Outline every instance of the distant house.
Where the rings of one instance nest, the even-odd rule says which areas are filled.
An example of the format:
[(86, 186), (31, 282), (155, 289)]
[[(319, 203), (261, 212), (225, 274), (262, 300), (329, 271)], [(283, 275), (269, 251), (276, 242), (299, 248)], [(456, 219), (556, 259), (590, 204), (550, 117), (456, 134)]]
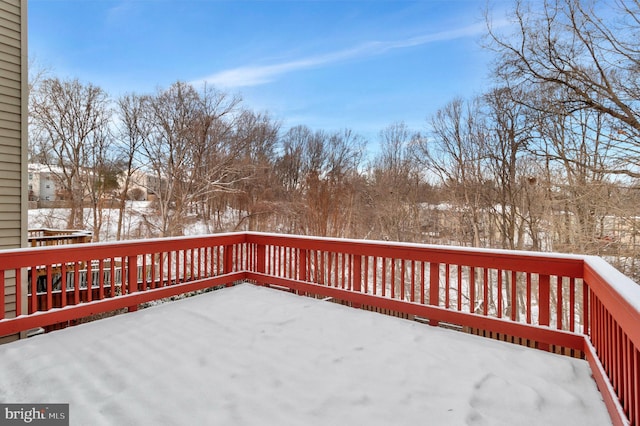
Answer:
[[(142, 201), (147, 199), (148, 189), (147, 182), (147, 178), (146, 174), (138, 170), (132, 173), (129, 184), (127, 198), (138, 201)], [(118, 181), (120, 188), (124, 187), (126, 178), (125, 174), (120, 174)]]
[(54, 170), (47, 166), (39, 164), (28, 164), (28, 179), (29, 201), (42, 202), (51, 202), (63, 200), (65, 191), (64, 191), (60, 181)]
[[(69, 200), (69, 193), (65, 187), (61, 179), (62, 171), (55, 167), (33, 163), (28, 164), (28, 198), (31, 203), (31, 207), (58, 207), (62, 206), (63, 202)], [(127, 198), (131, 200), (142, 201), (152, 201), (161, 187), (164, 181), (159, 179), (153, 175), (139, 170), (133, 172), (128, 188)], [(119, 188), (123, 188), (125, 183), (125, 174), (120, 174), (118, 181)], [(104, 195), (110, 197), (117, 197), (117, 193), (121, 190), (117, 190)], [(92, 171), (88, 169), (81, 171), (85, 173), (87, 178), (91, 175)], [(85, 194), (87, 200), (89, 195)]]
[[(167, 182), (163, 179), (158, 179), (155, 175), (139, 170), (133, 172), (130, 182), (127, 195), (129, 199), (140, 201), (152, 201), (156, 197), (158, 192)], [(125, 177), (121, 176), (119, 183), (121, 188), (124, 186), (124, 181)]]

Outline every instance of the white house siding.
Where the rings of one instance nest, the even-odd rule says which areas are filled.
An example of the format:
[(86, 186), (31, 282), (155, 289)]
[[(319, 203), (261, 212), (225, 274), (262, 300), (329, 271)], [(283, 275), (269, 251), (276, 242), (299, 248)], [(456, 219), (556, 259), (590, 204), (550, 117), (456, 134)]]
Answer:
[[(25, 246), (27, 242), (27, 203), (28, 199), (26, 150), (27, 128), (27, 39), (26, 22), (27, 0), (0, 0), (0, 250)], [(16, 285), (14, 277), (8, 277), (5, 281), (5, 307), (8, 317), (14, 316), (16, 311), (15, 300)], [(26, 293), (23, 298), (23, 309), (26, 309)]]

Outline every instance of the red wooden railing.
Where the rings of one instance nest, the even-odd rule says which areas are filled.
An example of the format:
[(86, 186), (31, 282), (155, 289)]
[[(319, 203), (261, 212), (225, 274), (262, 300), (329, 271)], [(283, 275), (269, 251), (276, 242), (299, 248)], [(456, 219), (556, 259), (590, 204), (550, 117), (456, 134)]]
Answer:
[[(615, 425), (640, 425), (640, 287), (599, 258), (594, 257), (476, 249), (251, 233), (235, 233), (206, 236), (0, 251), (0, 282), (18, 282), (19, 291), (0, 292), (0, 336), (71, 321), (96, 314), (123, 308), (135, 310), (139, 304), (157, 299), (245, 280), (259, 284), (279, 287), (302, 294), (325, 297), (356, 307), (399, 315), (551, 351), (584, 358), (588, 361)], [(17, 308), (17, 317), (8, 318), (12, 308)]]

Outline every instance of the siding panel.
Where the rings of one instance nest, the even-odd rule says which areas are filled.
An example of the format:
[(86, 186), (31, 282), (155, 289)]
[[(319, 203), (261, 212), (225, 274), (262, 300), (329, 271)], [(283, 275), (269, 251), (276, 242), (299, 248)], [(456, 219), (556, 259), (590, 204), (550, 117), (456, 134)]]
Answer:
[(19, 23), (21, 22), (21, 0), (5, 0), (0, 2), (0, 14), (3, 18), (8, 19), (14, 20)]
[(21, 212), (21, 206), (14, 203), (8, 204), (4, 204), (0, 203), (0, 220), (6, 213), (6, 217), (10, 217), (13, 215), (19, 215)]
[(15, 197), (20, 196), (21, 192), (21, 189), (17, 188), (14, 187), (16, 186), (9, 187), (5, 187), (7, 186), (0, 185), (0, 191), (3, 195), (4, 196), (10, 196)]
[(0, 62), (2, 62), (7, 64), (11, 64), (20, 66), (20, 62), (19, 57), (16, 56), (10, 52), (7, 52), (7, 50), (19, 51), (19, 49), (11, 49), (7, 46), (0, 46)]
[[(3, 156), (0, 162), (0, 170), (11, 172), (16, 172), (12, 175), (17, 179), (20, 180), (21, 176), (20, 175), (21, 169), (20, 158), (18, 158), (18, 162), (9, 162), (10, 158)], [(11, 174), (7, 176), (12, 176)]]
[(18, 187), (20, 187), (20, 181), (22, 178), (20, 171), (21, 170), (4, 170), (0, 169), (0, 179), (10, 181), (10, 180), (15, 182), (9, 183), (9, 185), (14, 185)]
[(0, 110), (0, 127), (5, 128), (17, 130), (21, 130), (21, 122), (20, 115), (2, 112)]
[[(10, 238), (14, 238), (21, 235), (18, 230), (21, 225), (21, 220), (5, 219), (3, 218), (8, 216), (0, 213), (0, 229), (7, 230), (11, 230), (15, 233), (10, 234)], [(20, 243), (14, 243), (11, 248), (15, 248), (20, 247)], [(13, 218), (16, 215), (12, 215), (7, 217)], [(1, 237), (0, 241), (4, 241)]]
[(19, 80), (21, 73), (20, 69), (20, 65), (10, 62), (1, 62), (0, 60), (0, 69), (15, 73), (15, 79)]
[(21, 105), (14, 105), (10, 103), (4, 102), (4, 100), (0, 101), (0, 111), (3, 112), (12, 114), (14, 116), (20, 116)]
[(7, 145), (5, 141), (20, 137), (21, 133), (21, 131), (19, 130), (15, 130), (3, 128), (0, 127), (0, 145), (7, 146), (12, 146), (17, 148), (20, 149), (20, 147), (16, 147), (15, 145)]
[(0, 226), (0, 238), (14, 238), (18, 236), (19, 236), (15, 229), (1, 228)]
[(20, 25), (19, 17), (10, 14), (0, 17), (0, 26), (14, 32), (13, 36), (19, 39)]
[[(3, 84), (8, 86), (9, 87), (20, 87), (21, 83), (20, 79), (21, 74), (19, 73), (12, 72), (3, 70), (2, 75), (3, 76), (2, 80)], [(1, 44), (0, 44), (1, 47), (3, 45)]]
[[(7, 114), (0, 111), (0, 128), (21, 132), (21, 121), (15, 121), (15, 114)], [(5, 119), (5, 117), (8, 118), (9, 119)]]
[[(15, 146), (16, 145), (5, 145), (3, 142), (4, 137), (1, 133), (0, 136), (0, 155), (4, 155), (21, 156), (20, 148)], [(19, 157), (13, 160), (15, 161), (19, 161)]]
[[(26, 155), (26, 140), (22, 143), (26, 135), (27, 66), (26, 35), (26, 0), (0, 0), (0, 249), (21, 247), (26, 241), (26, 165), (23, 161)], [(0, 282), (0, 291), (5, 290), (5, 310), (7, 318), (16, 315), (15, 297), (16, 289), (15, 277), (6, 277), (5, 282)], [(2, 337), (2, 341), (8, 340)]]
[[(21, 106), (21, 102), (20, 97), (16, 96), (7, 95), (3, 95), (0, 91), (0, 100), (1, 98), (0, 104), (4, 105), (8, 105), (17, 106), (19, 109)], [(0, 68), (0, 72), (2, 72), (1, 70)]]
[[(19, 50), (20, 48), (20, 40), (8, 36), (7, 34), (3, 34), (3, 31), (0, 30), (0, 42), (1, 44), (16, 48)], [(8, 32), (4, 31), (4, 33)]]
[(14, 187), (6, 187), (0, 186), (0, 193), (2, 193), (1, 197), (12, 197), (14, 198), (21, 195), (21, 189), (18, 190)]
[[(12, 99), (16, 99), (20, 100), (21, 96), (21, 91), (19, 88), (6, 86), (7, 85), (0, 85), (0, 97), (9, 97)], [(9, 102), (9, 100), (6, 101)], [(15, 101), (10, 101), (13, 102)]]

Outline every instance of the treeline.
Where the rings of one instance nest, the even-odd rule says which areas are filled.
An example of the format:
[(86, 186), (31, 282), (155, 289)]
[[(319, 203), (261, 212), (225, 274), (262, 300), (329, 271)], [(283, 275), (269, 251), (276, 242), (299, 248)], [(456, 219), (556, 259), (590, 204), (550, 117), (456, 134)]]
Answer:
[(30, 102), (30, 160), (52, 166), (70, 197), (69, 228), (85, 227), (81, 212), (88, 202), (93, 208), (92, 231), (99, 236), (104, 199), (120, 206), (118, 238), (127, 238), (121, 224), (136, 176), (148, 175), (147, 188), (154, 196), (154, 214), (146, 220), (147, 236), (180, 236), (189, 220), (204, 220), (212, 231), (253, 230), (317, 235), (597, 254), (608, 256), (621, 270), (635, 276), (638, 253), (638, 219), (640, 60), (638, 55), (640, 11), (637, 2), (583, 2), (572, 0), (548, 0), (542, 8), (538, 3), (517, 2), (512, 11), (513, 23), (507, 35), (496, 32), (488, 19), (487, 46), (495, 51), (495, 88), (473, 99), (453, 99), (425, 121), (424, 129), (411, 129), (400, 121), (381, 129), (378, 140), (368, 141), (348, 129), (336, 131), (315, 130), (302, 125), (285, 129), (270, 114), (253, 111), (234, 96), (210, 87), (197, 88), (181, 82), (152, 94), (129, 94), (113, 100), (102, 88), (75, 80), (43, 78), (33, 83)]

